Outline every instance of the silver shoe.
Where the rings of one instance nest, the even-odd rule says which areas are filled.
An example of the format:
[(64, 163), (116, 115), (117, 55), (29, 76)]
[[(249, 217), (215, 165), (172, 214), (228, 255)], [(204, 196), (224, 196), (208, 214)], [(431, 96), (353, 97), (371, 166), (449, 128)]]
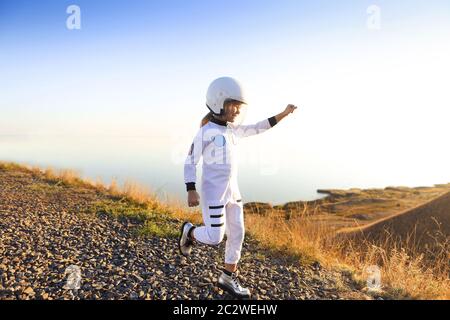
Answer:
[(190, 255), (192, 250), (193, 241), (189, 238), (188, 234), (191, 228), (194, 227), (192, 223), (188, 222), (185, 222), (182, 226), (180, 231), (179, 244), (179, 249), (181, 254), (186, 257)]
[(240, 284), (236, 273), (232, 273), (231, 277), (224, 272), (222, 272), (222, 273), (219, 277), (217, 285), (220, 288), (237, 298), (250, 298), (251, 294), (249, 289), (247, 288), (243, 288)]

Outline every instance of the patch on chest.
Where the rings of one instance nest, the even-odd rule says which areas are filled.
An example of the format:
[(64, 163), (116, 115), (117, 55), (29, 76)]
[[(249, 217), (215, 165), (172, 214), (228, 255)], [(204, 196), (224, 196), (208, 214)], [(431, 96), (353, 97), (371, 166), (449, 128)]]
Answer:
[(217, 135), (213, 137), (213, 141), (214, 143), (217, 147), (221, 147), (225, 146), (226, 142), (226, 140), (224, 136), (222, 135)]

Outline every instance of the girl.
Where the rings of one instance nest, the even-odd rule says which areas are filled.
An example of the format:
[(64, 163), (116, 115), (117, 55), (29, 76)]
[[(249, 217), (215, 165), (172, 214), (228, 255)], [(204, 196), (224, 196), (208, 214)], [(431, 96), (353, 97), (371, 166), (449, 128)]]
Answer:
[(196, 165), (203, 156), (201, 191), (203, 226), (194, 226), (189, 221), (182, 224), (179, 242), (180, 253), (188, 257), (195, 241), (210, 245), (218, 245), (226, 233), (227, 237), (225, 249), (225, 266), (218, 279), (218, 286), (238, 298), (250, 298), (250, 290), (241, 286), (237, 278), (237, 264), (241, 256), (242, 245), (244, 238), (244, 222), (242, 201), (237, 182), (237, 167), (235, 149), (238, 139), (261, 133), (275, 125), (298, 107), (289, 104), (284, 111), (277, 115), (252, 125), (240, 125), (247, 102), (244, 92), (240, 83), (231, 77), (223, 77), (213, 81), (207, 90), (206, 105), (210, 111), (202, 120), (201, 127), (192, 144), (184, 166), (184, 180), (188, 194), (188, 204), (191, 208), (200, 204), (200, 197), (196, 190)]

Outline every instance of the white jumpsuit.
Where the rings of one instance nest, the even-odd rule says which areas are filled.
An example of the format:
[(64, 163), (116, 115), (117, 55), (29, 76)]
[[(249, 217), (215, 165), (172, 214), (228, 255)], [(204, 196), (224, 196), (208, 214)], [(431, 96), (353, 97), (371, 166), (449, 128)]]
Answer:
[(239, 139), (264, 132), (276, 124), (275, 116), (252, 125), (236, 125), (213, 119), (201, 128), (195, 137), (184, 165), (184, 180), (188, 190), (195, 190), (196, 176), (196, 167), (199, 161), (203, 156), (201, 188), (201, 194), (200, 198), (204, 225), (194, 229), (193, 236), (197, 241), (210, 245), (219, 245), (226, 232), (227, 238), (225, 252), (225, 264), (236, 264), (240, 259), (245, 230), (244, 225), (243, 206), (237, 180), (237, 169), (236, 146)]

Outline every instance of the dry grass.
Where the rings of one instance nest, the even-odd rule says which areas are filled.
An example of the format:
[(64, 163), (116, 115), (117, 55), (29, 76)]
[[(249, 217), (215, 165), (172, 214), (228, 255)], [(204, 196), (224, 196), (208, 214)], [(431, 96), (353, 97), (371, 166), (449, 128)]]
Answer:
[(349, 268), (354, 272), (355, 278), (361, 281), (366, 281), (368, 268), (375, 265), (380, 268), (382, 280), (385, 290), (383, 294), (388, 297), (399, 299), (403, 298), (424, 299), (450, 299), (449, 260), (449, 247), (447, 242), (441, 238), (437, 238), (441, 250), (428, 255), (429, 260), (426, 259), (426, 255), (418, 251), (412, 244), (396, 242), (393, 237), (387, 238), (385, 243), (375, 245), (368, 241), (356, 244), (348, 239), (340, 237), (326, 225), (314, 219), (314, 217), (306, 214), (300, 214), (294, 219), (285, 220), (278, 213), (274, 211), (273, 215), (264, 216), (256, 215), (246, 215), (246, 222), (249, 232), (272, 248), (280, 249), (286, 253), (297, 257), (302, 261), (317, 259), (327, 266), (332, 268), (337, 266)]
[(302, 211), (297, 214), (294, 219), (290, 214), (288, 219), (285, 214), (279, 211), (273, 211), (273, 213), (262, 216), (255, 214), (246, 214), (245, 221), (247, 231), (273, 249), (277, 249), (298, 257), (303, 262), (310, 262), (314, 260), (325, 260), (326, 256), (323, 248), (328, 242), (330, 232), (324, 224), (313, 221), (306, 213), (307, 211), (305, 207)]
[(145, 206), (149, 209), (165, 214), (169, 214), (177, 219), (184, 220), (189, 220), (195, 223), (203, 223), (200, 209), (187, 209), (183, 204), (176, 200), (169, 199), (165, 202), (160, 201), (155, 194), (147, 187), (133, 181), (127, 179), (121, 186), (114, 177), (108, 185), (99, 179), (95, 181), (87, 178), (81, 177), (80, 173), (74, 170), (69, 170), (63, 169), (61, 170), (50, 167), (44, 169), (34, 166), (0, 161), (0, 169), (9, 170), (18, 170), (27, 171), (38, 177), (42, 178), (46, 181), (56, 185), (76, 186), (80, 187), (91, 188), (104, 192), (119, 200), (127, 200), (132, 203)]
[(169, 214), (173, 217), (180, 220), (189, 220), (195, 223), (202, 223), (201, 211), (197, 210), (186, 210), (185, 206), (178, 201), (169, 199), (165, 202), (160, 201), (154, 192), (147, 187), (133, 181), (127, 180), (120, 186), (116, 179), (112, 179), (110, 185), (105, 185), (101, 183), (96, 185), (97, 188), (101, 188), (113, 196), (120, 200), (126, 199), (137, 204), (144, 205), (148, 208), (161, 213)]
[(386, 296), (393, 298), (434, 299), (450, 299), (450, 281), (448, 277), (448, 259), (441, 255), (434, 261), (434, 266), (426, 261), (424, 254), (420, 253), (412, 253), (410, 249), (398, 244), (388, 244), (392, 248), (388, 249), (379, 246), (371, 245), (366, 246), (366, 250), (362, 250), (360, 246), (355, 248), (348, 244), (347, 247), (341, 251), (341, 258), (349, 265), (358, 267), (358, 275), (361, 279), (366, 275), (365, 271), (372, 266), (379, 266), (383, 283), (388, 285), (385, 292)]

